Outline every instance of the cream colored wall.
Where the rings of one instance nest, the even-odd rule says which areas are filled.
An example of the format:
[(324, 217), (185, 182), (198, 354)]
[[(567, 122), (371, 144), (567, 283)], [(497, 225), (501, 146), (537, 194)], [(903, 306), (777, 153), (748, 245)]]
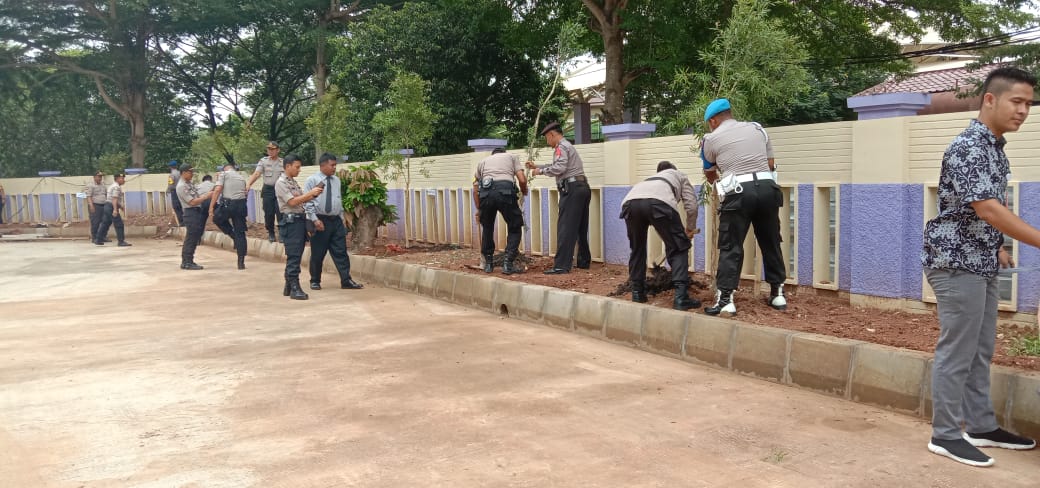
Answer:
[[(949, 114), (940, 114), (906, 118), (909, 134), (909, 153), (907, 163), (909, 169), (908, 182), (915, 183), (936, 183), (944, 152), (954, 137), (964, 130), (970, 120), (977, 115), (976, 111)], [(1017, 132), (1006, 134), (1008, 142), (1006, 151), (1011, 163), (1013, 181), (1040, 181), (1040, 119), (1034, 114)]]

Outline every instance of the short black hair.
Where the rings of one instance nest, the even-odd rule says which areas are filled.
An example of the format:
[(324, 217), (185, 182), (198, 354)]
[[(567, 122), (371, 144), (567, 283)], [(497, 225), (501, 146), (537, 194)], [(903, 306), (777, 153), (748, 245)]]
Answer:
[(507, 151), (503, 148), (494, 148), (491, 153), (492, 154), (494, 155), (495, 154), (505, 153)]
[(207, 174), (202, 179), (202, 181), (212, 181), (212, 176)]
[(669, 161), (660, 161), (657, 166), (657, 172), (660, 172), (669, 169), (674, 169), (672, 170), (678, 169)]
[(283, 160), (284, 165), (285, 164), (291, 164), (297, 161), (301, 162), (302, 165), (302, 158), (298, 155), (294, 153), (291, 154), (287, 155)]
[(227, 163), (221, 168), (225, 171), (226, 171), (229, 169), (237, 169), (236, 165), (233, 163)]
[(1037, 78), (1032, 74), (1024, 70), (1013, 67), (1003, 67), (992, 70), (987, 76), (982, 89), (982, 94), (991, 93), (998, 96), (1010, 89), (1014, 84), (1021, 83), (1026, 83), (1035, 89), (1037, 84)]
[(338, 160), (336, 156), (330, 153), (326, 152), (321, 155), (319, 159), (319, 165), (325, 164), (326, 162), (331, 161), (338, 162)]

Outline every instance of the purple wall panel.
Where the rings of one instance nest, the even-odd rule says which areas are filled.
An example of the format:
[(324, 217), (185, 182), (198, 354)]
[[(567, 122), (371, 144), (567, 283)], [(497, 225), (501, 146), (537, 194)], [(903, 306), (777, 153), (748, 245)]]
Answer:
[(147, 212), (147, 193), (139, 191), (126, 191), (125, 196), (126, 200), (125, 205), (126, 211), (130, 214), (142, 214)]
[[(693, 263), (695, 271), (704, 273), (706, 265), (706, 257), (708, 250), (705, 239), (706, 227), (706, 213), (710, 211), (710, 206), (702, 206), (699, 210), (697, 220), (697, 227), (702, 231), (695, 235), (692, 243), (694, 250), (694, 261)], [(701, 189), (701, 185), (694, 185), (695, 194), (699, 196)]]
[[(921, 271), (918, 258), (922, 241), (921, 232), (923, 216), (923, 187), (919, 185), (889, 184), (859, 184), (855, 185), (844, 185), (842, 189), (842, 238), (851, 237), (848, 247), (849, 260), (842, 259), (842, 268), (849, 268), (851, 293), (893, 298), (921, 297)], [(851, 207), (847, 216), (844, 211), (846, 199)], [(847, 248), (843, 241), (842, 248)]]
[(524, 220), (526, 227), (523, 233), (523, 248), (527, 250), (532, 250), (532, 237), (530, 233), (531, 213), (531, 204), (530, 193), (529, 196), (524, 198), (522, 211)]
[(840, 184), (839, 205), (840, 210), (839, 212), (840, 222), (838, 223), (840, 236), (839, 249), (838, 272), (838, 281), (839, 289), (847, 291), (851, 289), (852, 272), (851, 259), (852, 230), (851, 219), (854, 198), (846, 198), (852, 191), (853, 184)]
[(813, 243), (814, 229), (813, 225), (814, 209), (814, 184), (800, 184), (798, 188), (797, 207), (797, 256), (797, 270), (798, 284), (804, 286), (811, 286), (813, 282)]
[(254, 191), (251, 190), (247, 192), (247, 221), (252, 222), (257, 222), (256, 215), (256, 199)]
[(398, 239), (403, 239), (404, 235), (404, 198), (404, 191), (399, 189), (389, 189), (387, 197), (388, 204), (396, 207), (398, 218), (396, 222), (387, 226), (388, 230), (388, 234), (391, 238)]
[(542, 247), (544, 256), (549, 256), (550, 254), (554, 254), (555, 250), (550, 248), (550, 232), (554, 231), (550, 229), (549, 210), (549, 193), (546, 188), (543, 187), (541, 192), (544, 197), (541, 202), (542, 210), (541, 214), (542, 226)]
[(54, 194), (40, 194), (41, 217), (43, 221), (53, 221), (58, 219), (59, 210), (58, 195)]
[(630, 252), (626, 226), (624, 220), (618, 217), (621, 210), (621, 203), (632, 186), (607, 186), (602, 188), (601, 192), (603, 213), (602, 217), (603, 227), (602, 232), (604, 247), (604, 262), (614, 264), (627, 264)]
[[(1037, 305), (1040, 298), (1040, 272), (1033, 272), (1018, 273), (1018, 285), (1017, 306), (1019, 312), (1033, 313), (1037, 311)], [(1016, 212), (1028, 223), (1034, 227), (1040, 228), (1040, 183), (1019, 183), (1019, 204)], [(1016, 258), (1016, 265), (1027, 267), (1040, 267), (1040, 250), (1020, 242), (1018, 250), (1019, 254)]]

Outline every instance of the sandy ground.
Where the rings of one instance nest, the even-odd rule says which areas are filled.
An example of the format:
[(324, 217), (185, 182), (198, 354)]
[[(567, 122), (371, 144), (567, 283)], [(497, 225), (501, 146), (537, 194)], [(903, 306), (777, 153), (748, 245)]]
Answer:
[(910, 417), (670, 359), (557, 330), (532, 325), (391, 290), (370, 287), (360, 291), (332, 289), (312, 293), (309, 302), (293, 302), (281, 296), (281, 264), (251, 260), (247, 271), (235, 271), (233, 254), (203, 247), (196, 260), (208, 268), (199, 272), (178, 271), (179, 249), (177, 242), (139, 240), (133, 248), (96, 247), (83, 242), (1, 243), (0, 257), (0, 485), (12, 487), (475, 487), (480, 486), (581, 487), (1019, 487), (1036, 486), (1040, 452), (995, 451), (995, 468), (969, 468), (926, 452), (929, 425)]

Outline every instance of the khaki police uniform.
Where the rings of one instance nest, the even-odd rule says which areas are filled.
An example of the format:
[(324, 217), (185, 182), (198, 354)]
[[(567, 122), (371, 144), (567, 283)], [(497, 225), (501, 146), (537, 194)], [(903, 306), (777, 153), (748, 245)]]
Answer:
[[(84, 192), (87, 200), (90, 204), (90, 221), (91, 241), (97, 241), (97, 232), (101, 225), (103, 218), (104, 207), (107, 200), (107, 187), (103, 182), (95, 184), (92, 180), (86, 187)], [(102, 236), (103, 241), (108, 236)]]
[(125, 211), (125, 204), (124, 193), (120, 184), (114, 182), (108, 186), (106, 194), (106, 201), (103, 208), (102, 222), (95, 237), (95, 244), (102, 245), (110, 227), (114, 227), (116, 232), (117, 240), (120, 245), (125, 245), (125, 234), (121, 211)]
[(487, 264), (491, 262), (495, 250), (494, 231), (497, 213), (501, 213), (508, 229), (505, 257), (506, 261), (511, 261), (516, 258), (522, 234), (523, 222), (523, 215), (518, 203), (519, 189), (514, 181), (518, 172), (523, 172), (523, 167), (516, 156), (503, 152), (486, 157), (479, 165), (474, 175), (474, 182), (479, 199), (479, 220), (482, 227), (481, 252)]
[(176, 193), (183, 210), (184, 219), (183, 224), (186, 230), (186, 234), (182, 246), (182, 266), (194, 263), (194, 254), (203, 234), (205, 222), (200, 203), (192, 204), (191, 201), (203, 195), (192, 181), (181, 178), (176, 187)]
[(303, 191), (294, 179), (282, 173), (274, 185), (274, 190), (278, 205), (277, 209), (281, 215), (279, 223), (280, 236), (287, 256), (284, 276), (288, 284), (294, 283), (298, 284), (304, 246), (307, 239), (307, 233), (306, 220), (312, 221), (317, 220), (313, 200), (300, 205), (291, 206), (288, 202), (293, 198), (303, 195)]
[[(688, 285), (689, 251), (691, 243), (686, 231), (697, 229), (698, 208), (695, 191), (687, 176), (677, 169), (666, 169), (645, 180), (634, 185), (622, 202), (621, 218), (625, 220), (630, 244), (629, 277), (634, 289), (645, 282), (646, 272), (648, 227), (653, 226), (665, 244), (666, 258), (672, 271), (672, 282), (676, 285)], [(684, 228), (680, 210), (685, 213), (686, 223)]]
[(171, 205), (174, 211), (179, 225), (183, 225), (183, 209), (180, 201), (176, 196), (176, 191), (177, 185), (180, 180), (180, 171), (175, 167), (171, 169), (168, 180), (167, 193), (171, 198)]
[(219, 200), (214, 211), (213, 220), (215, 225), (232, 238), (235, 245), (235, 249), (240, 260), (247, 254), (247, 241), (246, 237), (247, 223), (247, 179), (236, 171), (230, 170), (219, 173), (216, 180), (216, 189), (220, 189)]
[(766, 130), (756, 123), (729, 119), (724, 121), (712, 132), (703, 136), (702, 155), (705, 170), (716, 168), (721, 173), (719, 184), (725, 188), (720, 207), (719, 240), (720, 253), (717, 274), (717, 288), (724, 296), (737, 288), (744, 257), (743, 244), (749, 228), (753, 226), (756, 239), (762, 252), (766, 281), (777, 288), (786, 280), (786, 270), (780, 246), (779, 208), (783, 206), (783, 194), (770, 170), (768, 160), (773, 158), (773, 149)]
[(279, 214), (279, 204), (275, 192), (275, 186), (280, 177), (283, 175), (283, 159), (279, 157), (274, 159), (268, 157), (264, 157), (258, 161), (256, 169), (254, 173), (262, 176), (263, 181), (263, 185), (261, 193), (262, 202), (262, 206), (265, 216), (265, 227), (271, 236), (273, 234), (277, 217), (279, 224), (281, 217)]
[(565, 139), (561, 139), (554, 151), (552, 164), (539, 166), (540, 172), (545, 175), (554, 176), (560, 193), (559, 206), (559, 215), (557, 225), (557, 238), (558, 246), (554, 261), (554, 268), (558, 270), (569, 271), (573, 264), (575, 243), (578, 247), (577, 268), (589, 268), (591, 263), (591, 253), (588, 240), (589, 228), (589, 206), (591, 199), (591, 191), (585, 175), (581, 158), (572, 144)]

